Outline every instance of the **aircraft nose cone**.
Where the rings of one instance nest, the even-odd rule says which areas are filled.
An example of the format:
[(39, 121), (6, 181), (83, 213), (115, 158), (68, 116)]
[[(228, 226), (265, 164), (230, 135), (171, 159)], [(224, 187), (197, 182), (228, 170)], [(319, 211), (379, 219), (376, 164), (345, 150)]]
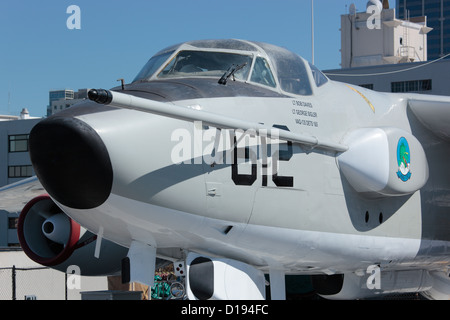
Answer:
[(30, 134), (30, 157), (37, 176), (48, 193), (58, 202), (68, 207), (78, 209), (91, 209), (99, 206), (108, 198), (112, 187), (113, 173), (109, 155), (106, 147), (97, 132), (86, 123), (76, 118), (68, 117), (51, 117), (38, 123), (32, 130)]

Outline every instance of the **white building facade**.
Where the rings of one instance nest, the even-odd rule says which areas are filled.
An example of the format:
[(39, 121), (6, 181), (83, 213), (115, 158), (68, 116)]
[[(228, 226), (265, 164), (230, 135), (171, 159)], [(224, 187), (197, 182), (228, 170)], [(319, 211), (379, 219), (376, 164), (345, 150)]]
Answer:
[(9, 184), (13, 183), (25, 178), (33, 176), (34, 173), (29, 155), (29, 144), (28, 142), (30, 130), (41, 120), (40, 118), (34, 119), (24, 119), (16, 120), (0, 121), (0, 187)]
[[(0, 133), (0, 188), (5, 186), (33, 176), (34, 172), (29, 155), (29, 134), (31, 130), (41, 119), (39, 118), (29, 118), (28, 114), (23, 112), (20, 117), (0, 117)], [(19, 243), (17, 233), (17, 220), (20, 212), (11, 212), (4, 209), (0, 202), (0, 248), (5, 248), (18, 247)]]
[(356, 13), (354, 6), (347, 15), (341, 15), (341, 67), (345, 69), (348, 68), (411, 62), (423, 62), (428, 60), (427, 51), (427, 35), (432, 29), (426, 26), (426, 17), (420, 17), (406, 21), (395, 18), (395, 9), (380, 9), (368, 3), (367, 11)]
[(90, 89), (80, 89), (75, 92), (70, 89), (65, 89), (63, 90), (55, 90), (49, 92), (49, 105), (47, 109), (47, 116), (50, 116), (68, 108), (86, 99), (87, 99), (87, 94)]

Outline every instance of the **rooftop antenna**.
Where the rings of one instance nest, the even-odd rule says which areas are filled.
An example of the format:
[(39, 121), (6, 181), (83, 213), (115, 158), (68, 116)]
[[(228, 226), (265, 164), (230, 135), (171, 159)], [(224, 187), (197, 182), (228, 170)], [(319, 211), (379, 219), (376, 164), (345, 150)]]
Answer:
[(355, 16), (357, 11), (356, 6), (354, 3), (352, 3), (349, 8), (349, 14), (353, 16)]

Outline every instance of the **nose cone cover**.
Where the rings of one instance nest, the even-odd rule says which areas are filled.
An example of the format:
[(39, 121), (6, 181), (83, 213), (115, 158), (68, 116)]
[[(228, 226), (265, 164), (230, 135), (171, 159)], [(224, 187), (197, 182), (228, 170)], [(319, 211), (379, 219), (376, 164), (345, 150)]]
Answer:
[(77, 209), (89, 209), (97, 207), (106, 201), (111, 191), (113, 176), (112, 167), (107, 149), (100, 137), (94, 129), (84, 122), (76, 118), (51, 117), (37, 124), (30, 133), (30, 157), (37, 176), (48, 193), (57, 201), (65, 206)]

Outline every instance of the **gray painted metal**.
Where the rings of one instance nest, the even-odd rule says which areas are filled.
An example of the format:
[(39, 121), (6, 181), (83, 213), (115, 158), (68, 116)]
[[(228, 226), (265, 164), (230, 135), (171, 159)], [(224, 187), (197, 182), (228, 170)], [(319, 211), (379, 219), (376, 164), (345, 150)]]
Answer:
[[(157, 80), (157, 75), (165, 64), (147, 82), (111, 91), (110, 108), (89, 102), (60, 113), (57, 117), (74, 117), (94, 128), (107, 148), (114, 174), (111, 195), (101, 206), (86, 211), (60, 205), (67, 214), (96, 234), (101, 228), (103, 237), (126, 247), (136, 240), (158, 249), (157, 256), (172, 259), (183, 258), (186, 251), (238, 260), (253, 265), (264, 271), (277, 270), (293, 274), (309, 274), (364, 273), (369, 265), (380, 265), (385, 270), (420, 269), (447, 272), (450, 264), (450, 214), (449, 147), (450, 99), (438, 96), (385, 94), (329, 80), (319, 84), (309, 66), (302, 80), (310, 82), (312, 95), (292, 95), (281, 88), (276, 58), (283, 56), (284, 50), (262, 44), (230, 40), (183, 44), (164, 51), (174, 50), (173, 57), (184, 48), (230, 52), (242, 51), (267, 58), (277, 80), (276, 88), (263, 87), (248, 80), (237, 80), (229, 87), (216, 84), (218, 79), (193, 77), (180, 80), (182, 85)], [(379, 172), (387, 177), (370, 190), (358, 189), (357, 183), (378, 175), (378, 163), (383, 164)], [(349, 176), (338, 161), (347, 155), (359, 157)], [(295, 142), (276, 141), (269, 135), (255, 135), (250, 132), (270, 130), (274, 126), (281, 127), (279, 139)], [(236, 134), (238, 128), (249, 136), (244, 145), (226, 139), (231, 134)], [(359, 140), (371, 134), (382, 134), (374, 153), (369, 140)], [(246, 148), (248, 152), (239, 155), (248, 161), (231, 162), (238, 151)], [(184, 98), (181, 92), (171, 92), (187, 86), (190, 93)], [(222, 155), (224, 162), (212, 161), (213, 153)], [(278, 143), (281, 151), (277, 156), (269, 152)], [(215, 93), (208, 98), (207, 80)], [(271, 94), (249, 94), (254, 90)], [(354, 145), (364, 146), (360, 149), (351, 149)], [(365, 135), (355, 134), (365, 129)], [(231, 86), (240, 87), (237, 92)]]

